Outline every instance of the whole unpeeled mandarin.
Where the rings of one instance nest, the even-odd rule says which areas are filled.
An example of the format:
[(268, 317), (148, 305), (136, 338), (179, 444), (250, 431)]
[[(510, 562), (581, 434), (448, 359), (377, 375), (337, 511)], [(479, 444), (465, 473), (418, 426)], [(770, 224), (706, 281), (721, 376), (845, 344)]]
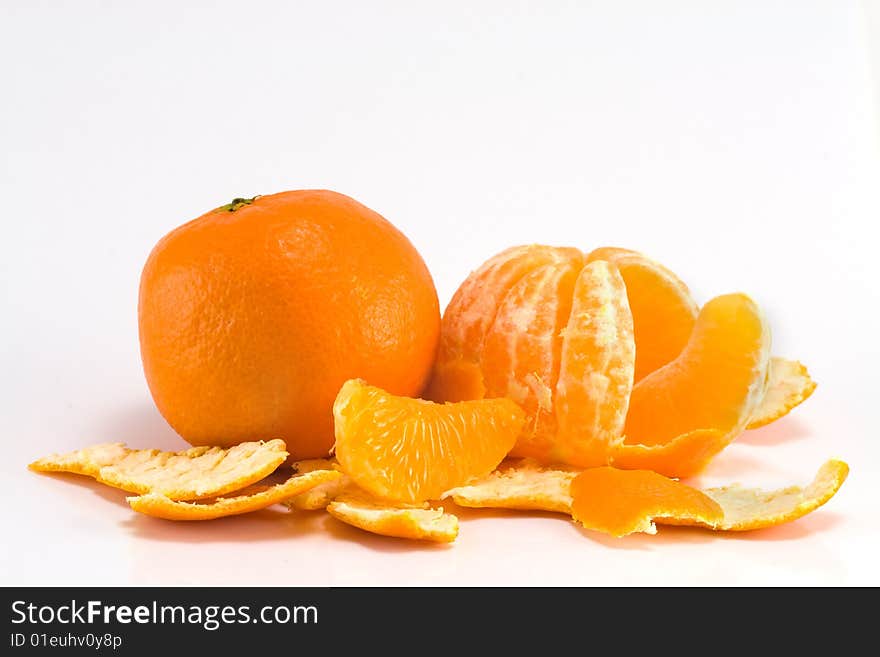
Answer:
[(195, 445), (232, 445), (243, 441), (282, 438), (294, 458), (326, 456), (333, 443), (332, 404), (343, 381), (360, 377), (395, 394), (413, 396), (421, 393), (434, 358), (439, 332), (439, 305), (433, 281), (422, 258), (405, 236), (383, 217), (347, 196), (326, 190), (304, 190), (235, 200), (175, 229), (159, 241), (148, 258), (141, 277), (138, 313), (141, 353), (148, 385), (160, 413), (183, 438)]

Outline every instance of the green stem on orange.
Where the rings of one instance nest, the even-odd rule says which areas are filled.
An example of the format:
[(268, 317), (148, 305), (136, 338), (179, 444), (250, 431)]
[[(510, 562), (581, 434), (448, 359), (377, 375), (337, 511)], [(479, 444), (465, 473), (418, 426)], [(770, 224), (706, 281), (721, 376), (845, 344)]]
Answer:
[(261, 195), (257, 195), (251, 198), (234, 198), (231, 203), (221, 206), (216, 209), (216, 212), (233, 212), (246, 205), (252, 204)]

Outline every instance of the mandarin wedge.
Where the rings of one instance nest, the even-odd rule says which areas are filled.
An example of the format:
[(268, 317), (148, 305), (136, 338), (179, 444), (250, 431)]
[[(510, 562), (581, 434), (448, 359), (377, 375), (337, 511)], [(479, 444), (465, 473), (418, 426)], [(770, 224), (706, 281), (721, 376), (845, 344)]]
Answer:
[(636, 355), (634, 377), (635, 382), (670, 362), (679, 355), (686, 345), (694, 326), (699, 309), (688, 288), (672, 271), (638, 252), (616, 247), (603, 247), (594, 250), (587, 255), (586, 262), (604, 260), (616, 265), (626, 285), (627, 295), (632, 314)]
[(510, 248), (491, 258), (469, 276), (456, 292), (450, 302), (441, 325), (440, 355), (445, 362), (458, 358), (470, 361), (478, 361), (486, 334), (490, 328), (502, 300), (514, 285), (528, 273), (541, 266), (567, 262), (573, 258), (582, 257), (578, 250), (539, 245), (524, 245)]
[(587, 467), (609, 463), (614, 448), (623, 441), (623, 429), (633, 383), (635, 352), (632, 317), (627, 300), (625, 284), (616, 267), (604, 261), (594, 261), (583, 268), (576, 283), (571, 311), (564, 331), (556, 393), (555, 407), (558, 429), (549, 460)]
[(513, 446), (524, 424), (525, 414), (512, 400), (492, 399), (443, 404), (396, 396), (358, 380), (349, 380), (340, 389), (333, 409), (336, 435), (335, 452), (341, 469), (362, 489), (382, 499), (412, 504), (438, 498), (446, 491), (488, 474), (499, 464)]
[(542, 455), (551, 452), (557, 429), (557, 422), (553, 404), (553, 387), (559, 376), (563, 332), (571, 312), (575, 284), (582, 266), (582, 256), (573, 250), (562, 254), (570, 257), (562, 262), (539, 267), (523, 277), (511, 288), (498, 308), (495, 319), (485, 339), (481, 362), (487, 397), (506, 397), (518, 403), (528, 415), (529, 422), (512, 453), (517, 456)]
[(481, 364), (485, 342), (505, 297), (520, 280), (536, 269), (566, 263), (583, 257), (579, 250), (539, 245), (523, 245), (509, 248), (491, 258), (468, 276), (455, 293), (442, 318), (439, 350), (431, 379), (426, 391), (426, 398), (439, 402), (456, 401), (482, 398), (486, 392)]
[(738, 293), (717, 297), (706, 304), (701, 311), (687, 346), (676, 359), (642, 379), (633, 389), (624, 431), (627, 444), (660, 445), (698, 429), (712, 429), (724, 433), (727, 443), (734, 439), (745, 427), (763, 396), (767, 379), (770, 344), (770, 330), (758, 306), (746, 295)]

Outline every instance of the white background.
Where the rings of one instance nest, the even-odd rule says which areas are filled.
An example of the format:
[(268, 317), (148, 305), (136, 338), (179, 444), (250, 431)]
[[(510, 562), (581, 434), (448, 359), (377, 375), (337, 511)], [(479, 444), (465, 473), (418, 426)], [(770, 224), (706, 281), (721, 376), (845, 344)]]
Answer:
[[(880, 6), (853, 2), (472, 2), (398, 3), (36, 2), (0, 2), (0, 268), (3, 539), (0, 548), (0, 584), (443, 584), (879, 584), (877, 523), (880, 482), (878, 206), (878, 138), (871, 58), (880, 70)], [(792, 525), (729, 537), (665, 527), (656, 535), (615, 540), (581, 530), (561, 516), (463, 512), (460, 538), (450, 547), (425, 546), (363, 534), (321, 514), (291, 514), (280, 509), (207, 523), (169, 523), (131, 513), (122, 493), (75, 477), (38, 476), (24, 469), (34, 457), (106, 440), (175, 450), (185, 447), (153, 407), (142, 373), (137, 344), (136, 294), (141, 265), (164, 232), (232, 198), (312, 186), (330, 188), (352, 195), (396, 223), (420, 250), (432, 272), (444, 307), (458, 283), (485, 258), (514, 243), (539, 242), (579, 246), (620, 245), (645, 251), (681, 274), (701, 301), (734, 289), (748, 291), (764, 306), (774, 329), (774, 353), (803, 359), (820, 384), (812, 399), (788, 418), (739, 439), (698, 480), (712, 485), (732, 481), (771, 486), (807, 482), (827, 456), (839, 455), (853, 466), (850, 479), (828, 506)]]

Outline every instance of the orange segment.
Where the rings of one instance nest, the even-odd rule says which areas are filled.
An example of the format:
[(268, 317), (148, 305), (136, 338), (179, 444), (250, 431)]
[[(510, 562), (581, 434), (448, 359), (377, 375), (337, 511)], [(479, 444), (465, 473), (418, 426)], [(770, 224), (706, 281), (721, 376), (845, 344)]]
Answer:
[(443, 404), (395, 396), (357, 380), (349, 380), (340, 389), (334, 407), (337, 459), (342, 469), (362, 489), (380, 498), (407, 503), (415, 503), (438, 498), (446, 491), (492, 471), (513, 446), (525, 420), (524, 412), (509, 399), (492, 399)]
[(571, 484), (572, 506), (572, 517), (586, 528), (603, 532), (618, 537), (637, 532), (656, 533), (655, 521), (670, 524), (702, 524), (714, 526), (720, 523), (725, 515), (720, 505), (700, 491), (648, 470), (621, 470), (609, 467), (600, 467), (587, 470), (578, 475)]
[(769, 361), (770, 331), (757, 305), (745, 294), (729, 294), (712, 299), (701, 310), (691, 337), (683, 352), (674, 360), (641, 380), (633, 389), (624, 431), (627, 444), (662, 445), (677, 437), (698, 429), (715, 429), (724, 433), (729, 442), (742, 431), (763, 395)]
[(429, 400), (437, 402), (456, 402), (483, 398), (487, 395), (482, 372), (478, 364), (462, 360), (455, 360), (447, 362), (436, 362), (432, 374), (423, 396)]
[(686, 345), (694, 326), (699, 309), (686, 285), (670, 270), (638, 252), (614, 247), (601, 247), (587, 254), (586, 261), (605, 260), (617, 265), (626, 285), (628, 299), (632, 313), (636, 355), (634, 382), (638, 381), (676, 358)]
[(172, 230), (155, 245), (141, 273), (138, 301), (138, 332), (145, 377), (158, 410), (179, 435), (194, 445), (233, 445), (246, 440), (281, 438), (294, 459), (326, 457), (333, 443), (331, 407), (341, 384), (359, 375), (402, 395), (419, 395), (429, 377), (437, 349), (440, 324), (439, 302), (430, 272), (413, 244), (389, 220), (347, 196), (327, 190), (298, 190), (234, 200)]
[(581, 270), (575, 286), (571, 311), (563, 336), (559, 377), (556, 388), (555, 410), (558, 426), (555, 448), (550, 459), (585, 467), (608, 463), (613, 448), (621, 442), (633, 378), (635, 354), (632, 317), (627, 300), (625, 284), (616, 267), (604, 261), (594, 261)]
[(613, 454), (613, 465), (618, 468), (651, 470), (669, 477), (687, 477), (695, 475), (705, 468), (712, 459), (729, 444), (726, 435), (720, 431), (709, 429), (699, 429), (677, 437), (666, 443), (653, 445), (631, 444), (618, 445)]
[(644, 470), (626, 471), (608, 467), (586, 470), (575, 478), (571, 485), (572, 517), (586, 527), (620, 537), (635, 532), (656, 533), (655, 523), (664, 524), (700, 526), (723, 531), (743, 531), (769, 527), (796, 520), (826, 503), (839, 489), (850, 471), (846, 463), (831, 459), (821, 467), (813, 482), (805, 488), (795, 486), (770, 492), (735, 485), (701, 491), (653, 472)]
[(481, 362), (488, 397), (505, 397), (513, 400), (523, 408), (529, 419), (513, 451), (514, 456), (541, 456), (549, 453), (556, 430), (556, 420), (553, 408), (554, 391), (559, 372), (562, 343), (561, 333), (569, 317), (575, 281), (582, 266), (582, 256), (575, 252), (569, 261), (537, 268), (518, 281), (509, 291), (499, 307), (494, 321), (486, 337)]
[(805, 366), (799, 362), (778, 357), (773, 357), (770, 361), (767, 388), (762, 400), (753, 414), (746, 429), (754, 429), (768, 424), (784, 416), (811, 396), (816, 387), (816, 383), (811, 378)]
[(525, 245), (510, 248), (491, 258), (469, 276), (457, 290), (445, 311), (441, 326), (440, 360), (445, 362), (459, 359), (471, 362), (479, 362), (485, 336), (494, 320), (500, 302), (517, 281), (537, 267), (565, 261), (577, 250), (540, 245)]

